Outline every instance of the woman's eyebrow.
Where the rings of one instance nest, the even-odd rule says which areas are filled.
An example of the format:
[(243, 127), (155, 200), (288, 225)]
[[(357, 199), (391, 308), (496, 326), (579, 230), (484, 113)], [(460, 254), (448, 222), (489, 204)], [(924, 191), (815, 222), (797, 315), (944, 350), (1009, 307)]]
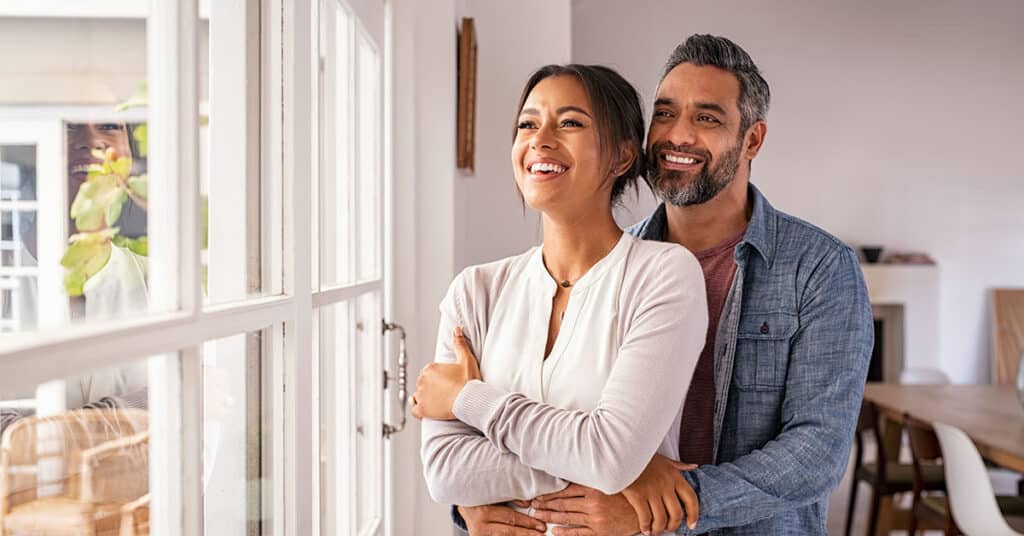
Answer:
[[(561, 107), (556, 110), (556, 113), (560, 115), (567, 112), (572, 111), (580, 113), (592, 119), (591, 114), (582, 108), (570, 105)], [(541, 113), (535, 108), (524, 108), (520, 113), (520, 115), (530, 115), (537, 116)]]

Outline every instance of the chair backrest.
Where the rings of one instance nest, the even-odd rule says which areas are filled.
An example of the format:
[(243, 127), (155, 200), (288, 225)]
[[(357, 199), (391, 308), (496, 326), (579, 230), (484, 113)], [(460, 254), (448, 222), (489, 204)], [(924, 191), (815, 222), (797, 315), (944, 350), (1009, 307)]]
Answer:
[[(81, 472), (82, 452), (112, 441), (131, 436), (149, 429), (147, 411), (135, 409), (80, 409), (43, 417), (30, 417), (19, 420), (6, 429), (0, 441), (0, 493), (3, 503), (0, 514), (17, 505), (37, 499), (41, 490), (47, 495), (76, 497), (81, 487)], [(138, 479), (148, 485), (148, 471)], [(149, 460), (141, 460), (148, 465)]]
[(900, 375), (900, 384), (907, 385), (947, 385), (951, 383), (949, 376), (941, 370), (932, 368), (909, 368), (903, 370)]
[(947, 485), (947, 492), (953, 517), (958, 527), (968, 536), (1024, 536), (1014, 531), (1008, 526), (999, 509), (992, 486), (980, 455), (969, 437), (956, 427), (936, 422), (933, 426), (942, 448)]
[(926, 487), (922, 467), (923, 463), (934, 463), (942, 458), (941, 447), (933, 429), (929, 424), (913, 417), (908, 414), (904, 414), (904, 427), (908, 435), (912, 458), (913, 480), (915, 500)]
[(873, 403), (866, 399), (862, 401), (861, 408), (857, 423), (856, 429), (855, 440), (858, 453), (857, 456), (863, 456), (864, 450), (864, 442), (867, 436), (873, 435), (875, 443), (877, 447), (877, 458), (876, 462), (880, 479), (884, 480), (886, 476), (886, 461), (888, 460), (883, 437), (881, 432), (880, 417), (876, 407)]
[(917, 460), (921, 462), (936, 462), (942, 458), (942, 451), (937, 437), (932, 426), (925, 422), (917, 419), (907, 414), (904, 418), (904, 426), (907, 431), (912, 455)]

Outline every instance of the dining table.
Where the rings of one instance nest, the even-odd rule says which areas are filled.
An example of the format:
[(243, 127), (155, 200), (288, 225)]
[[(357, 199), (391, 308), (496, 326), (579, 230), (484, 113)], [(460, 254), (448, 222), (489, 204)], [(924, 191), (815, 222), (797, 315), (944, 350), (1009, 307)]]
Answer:
[(874, 403), (887, 421), (901, 424), (906, 413), (929, 424), (938, 422), (957, 427), (970, 437), (981, 455), (993, 463), (1024, 474), (1024, 406), (1019, 399), (1015, 388), (1011, 385), (905, 385), (882, 383), (867, 383), (863, 398)]
[[(906, 385), (870, 382), (865, 386), (864, 399), (875, 404), (882, 418), (882, 440), (886, 445), (887, 458), (897, 459), (901, 450), (903, 424), (906, 414), (929, 424), (937, 422), (958, 427), (972, 440), (982, 457), (998, 465), (1024, 474), (1024, 408), (1013, 385)], [(880, 502), (876, 535), (888, 534), (890, 530), (908, 528), (910, 511), (898, 509), (891, 496)]]

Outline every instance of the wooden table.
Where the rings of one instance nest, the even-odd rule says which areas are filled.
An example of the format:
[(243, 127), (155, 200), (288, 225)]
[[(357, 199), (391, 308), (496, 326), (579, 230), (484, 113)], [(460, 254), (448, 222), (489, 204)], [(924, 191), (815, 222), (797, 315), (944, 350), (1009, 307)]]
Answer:
[[(882, 439), (887, 445), (887, 457), (894, 459), (899, 455), (904, 415), (908, 414), (927, 423), (941, 422), (957, 427), (970, 437), (981, 455), (995, 463), (1020, 472), (1024, 472), (1024, 410), (1013, 387), (1006, 385), (908, 385), (867, 383), (864, 398), (876, 404), (883, 418)], [(892, 529), (907, 529), (911, 514), (908, 510), (897, 509), (892, 497), (884, 497), (880, 503), (876, 535), (888, 535)]]
[(1024, 410), (1012, 385), (946, 385), (942, 386), (906, 385), (867, 383), (864, 398), (875, 403), (885, 418), (902, 423), (904, 414), (908, 413), (918, 419), (929, 423), (940, 422), (957, 427), (972, 439), (981, 455), (995, 463), (1019, 472), (1024, 472)]

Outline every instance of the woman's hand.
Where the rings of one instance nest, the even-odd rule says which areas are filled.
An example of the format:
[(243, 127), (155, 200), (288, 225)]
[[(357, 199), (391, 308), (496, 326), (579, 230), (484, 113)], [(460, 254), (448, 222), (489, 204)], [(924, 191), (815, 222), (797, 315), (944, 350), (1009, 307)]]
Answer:
[(463, 334), (461, 327), (457, 326), (453, 334), (453, 347), (458, 361), (454, 364), (430, 363), (421, 371), (417, 380), (416, 390), (412, 398), (412, 414), (416, 419), (456, 420), (452, 410), (455, 400), (465, 384), (472, 380), (481, 378), (477, 362)]
[(656, 453), (641, 475), (628, 487), (622, 493), (636, 512), (642, 532), (646, 534), (657, 534), (678, 529), (683, 521), (683, 508), (685, 507), (687, 526), (691, 529), (695, 528), (699, 515), (699, 501), (693, 489), (679, 472), (697, 469), (696, 465), (680, 463)]

